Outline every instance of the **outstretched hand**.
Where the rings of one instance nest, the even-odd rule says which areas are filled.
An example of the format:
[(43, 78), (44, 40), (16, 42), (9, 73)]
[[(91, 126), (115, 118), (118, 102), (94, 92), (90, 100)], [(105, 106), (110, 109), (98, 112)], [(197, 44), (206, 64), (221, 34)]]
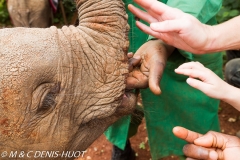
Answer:
[(208, 52), (210, 47), (211, 43), (208, 42), (209, 38), (208, 37), (213, 33), (211, 27), (207, 26), (208, 25), (203, 24), (194, 17), (181, 11), (180, 9), (172, 8), (162, 3), (155, 0), (133, 0), (138, 4), (146, 10), (146, 12), (139, 9), (130, 4), (128, 7), (131, 12), (139, 18), (149, 23), (151, 27), (149, 27), (138, 21), (137, 21), (136, 25), (144, 32), (162, 40), (166, 43), (180, 49), (195, 53), (204, 53)]
[(176, 73), (188, 76), (190, 77), (187, 79), (187, 83), (191, 86), (201, 91), (207, 95), (213, 98), (219, 99), (223, 100), (226, 96), (226, 95), (230, 95), (232, 91), (231, 92), (232, 87), (228, 84), (225, 82), (209, 69), (204, 67), (201, 63), (197, 62), (189, 62), (181, 65), (176, 69), (175, 70)]
[(210, 131), (204, 135), (191, 131), (182, 127), (174, 127), (173, 130), (174, 135), (181, 139), (182, 139), (190, 143), (190, 144), (185, 145), (183, 149), (184, 154), (188, 157), (189, 160), (197, 159), (206, 160), (235, 160), (239, 159), (240, 155), (240, 141), (238, 137), (228, 135), (212, 131)]
[(161, 91), (160, 86), (159, 86), (163, 71), (168, 57), (172, 52), (174, 48), (170, 46), (166, 45), (163, 44), (162, 41), (158, 40), (151, 40), (142, 45), (133, 56), (132, 52), (128, 54), (129, 60), (129, 71), (130, 71), (129, 75), (127, 79), (127, 87), (128, 89), (141, 88), (145, 88), (149, 87), (152, 92), (157, 95), (161, 93)]

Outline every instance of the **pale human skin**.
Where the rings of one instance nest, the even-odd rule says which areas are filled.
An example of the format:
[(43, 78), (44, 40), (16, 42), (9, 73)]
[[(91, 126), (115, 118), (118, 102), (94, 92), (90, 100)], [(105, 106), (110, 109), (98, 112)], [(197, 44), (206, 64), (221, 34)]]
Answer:
[(224, 81), (209, 69), (204, 67), (201, 63), (197, 62), (189, 62), (181, 65), (176, 69), (175, 70), (176, 73), (181, 74), (188, 76), (187, 83), (191, 86), (201, 91), (210, 97), (222, 100), (231, 105), (239, 111), (240, 111), (240, 103), (239, 99), (240, 95), (240, 89), (230, 85)]
[(155, 0), (133, 0), (138, 4), (146, 10), (146, 12), (139, 9), (130, 4), (128, 7), (130, 11), (134, 14), (139, 18), (149, 23), (151, 27), (149, 27), (138, 21), (137, 20), (136, 24), (142, 31), (146, 33), (162, 40), (168, 44), (187, 51), (198, 54), (202, 54), (207, 53), (240, 48), (240, 33), (235, 31), (239, 30), (240, 24), (240, 16), (234, 18), (224, 23), (218, 25), (212, 26), (207, 25), (203, 24), (198, 20), (194, 17), (175, 8), (172, 8), (162, 3)]
[[(199, 134), (183, 128), (179, 127), (175, 127), (172, 132), (178, 137), (185, 140), (191, 144), (186, 145), (183, 149), (184, 154), (189, 157), (197, 159), (215, 160), (219, 159), (228, 160), (236, 159), (236, 157), (240, 157), (240, 141), (238, 137), (236, 137), (224, 134), (211, 131), (204, 135)], [(188, 76), (187, 83), (191, 86), (201, 91), (207, 95), (213, 98), (220, 99), (228, 103), (240, 111), (240, 101), (239, 103), (240, 90), (237, 88), (230, 85), (222, 80), (209, 69), (204, 67), (201, 63), (197, 62), (188, 62), (190, 63), (185, 63), (179, 66), (175, 71), (176, 73), (181, 74)]]

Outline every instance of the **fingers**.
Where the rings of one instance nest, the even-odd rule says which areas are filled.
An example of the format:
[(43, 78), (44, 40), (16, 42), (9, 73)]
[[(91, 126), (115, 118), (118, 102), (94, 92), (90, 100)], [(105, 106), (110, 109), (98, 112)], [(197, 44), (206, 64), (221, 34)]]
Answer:
[(156, 19), (150, 15), (148, 13), (141, 10), (130, 4), (129, 6), (128, 4), (128, 9), (137, 17), (149, 23), (156, 22), (157, 22), (157, 19)]
[(195, 88), (201, 91), (205, 94), (213, 98), (221, 99), (224, 97), (224, 93), (225, 93), (224, 89), (221, 89), (225, 84), (217, 75), (207, 68), (206, 68), (201, 64), (198, 62), (188, 62), (190, 63), (185, 63), (179, 66), (175, 71), (176, 73), (188, 76), (190, 77), (187, 79), (187, 83), (194, 88)]
[(240, 142), (238, 137), (228, 135), (221, 133), (220, 133), (213, 131), (209, 131), (209, 132), (200, 138), (197, 139), (193, 142), (197, 145), (199, 145), (205, 147), (211, 147), (218, 148), (224, 150), (225, 148), (232, 147), (240, 147)]
[[(192, 87), (201, 91), (207, 95), (211, 97), (215, 98), (215, 95), (212, 95), (211, 88), (215, 87), (213, 85), (208, 83), (209, 82), (205, 82), (207, 77), (209, 76), (206, 74), (207, 73), (196, 68), (194, 69), (176, 69), (175, 71), (176, 73), (185, 75), (190, 77), (191, 78), (187, 78), (186, 82)], [(199, 78), (197, 79), (194, 78)], [(198, 80), (199, 79), (201, 80)]]
[[(209, 89), (213, 88), (212, 87), (211, 85), (203, 82), (199, 80), (192, 78), (188, 78), (186, 82), (192, 87), (201, 91), (209, 96), (210, 96), (209, 93)], [(213, 97), (212, 95), (211, 97)]]
[[(227, 135), (225, 134), (212, 131), (209, 131), (208, 133), (201, 137), (195, 140), (194, 143), (196, 145), (208, 148), (216, 148), (216, 152), (218, 155), (218, 159), (224, 159), (224, 158), (227, 154), (228, 159), (236, 159), (233, 157), (239, 157), (240, 155), (239, 153), (238, 155), (240, 148), (240, 142), (238, 137)], [(208, 155), (211, 156), (211, 155), (212, 154)]]
[(161, 38), (161, 33), (156, 32), (154, 31), (148, 26), (144, 24), (139, 21), (136, 21), (136, 25), (139, 29), (147, 34), (157, 38)]
[(128, 57), (134, 57), (129, 59), (129, 72), (130, 72), (127, 78), (126, 83), (126, 88), (129, 89), (142, 88), (140, 89), (147, 88), (148, 86), (148, 77), (145, 75), (139, 70), (136, 68), (134, 71), (134, 67), (135, 67), (141, 64), (140, 61), (141, 63), (141, 56), (136, 54), (134, 56), (132, 53), (128, 53)]
[(148, 87), (148, 77), (144, 75), (141, 71), (137, 70), (133, 70), (129, 75), (126, 81), (126, 88), (129, 89), (133, 89), (138, 88), (143, 89)]
[[(201, 144), (199, 144), (195, 143), (197, 140), (202, 139), (203, 136), (201, 134), (194, 132), (182, 127), (174, 127), (173, 130), (174, 135), (181, 139), (182, 139), (190, 143), (194, 143), (195, 144), (188, 144), (184, 146), (183, 151), (185, 155), (191, 159), (191, 158), (195, 159), (212, 160), (216, 160), (218, 159), (218, 155), (220, 151), (217, 152), (209, 148), (213, 146), (206, 146), (202, 145), (204, 144), (210, 139), (203, 140), (205, 141), (199, 140), (202, 141)], [(206, 147), (208, 148), (203, 148)]]
[[(160, 82), (167, 58), (167, 49), (160, 43), (162, 42), (155, 40), (157, 41), (150, 41), (144, 44), (138, 49), (133, 57), (129, 60), (130, 66), (130, 71), (139, 64), (139, 70), (135, 70), (129, 74), (129, 76), (127, 79), (127, 88), (146, 88), (148, 85), (150, 89), (154, 94), (159, 94), (161, 93), (160, 86)], [(135, 57), (139, 56), (139, 59)]]
[(192, 144), (188, 144), (184, 146), (183, 151), (186, 156), (189, 157), (196, 159), (209, 160), (218, 160), (218, 154), (215, 150), (207, 148), (206, 148)]
[(196, 69), (190, 68), (192, 69), (175, 69), (175, 72), (179, 74), (180, 74), (194, 78), (198, 78), (203, 81), (205, 81), (205, 80), (207, 77), (204, 71), (203, 71)]
[(190, 143), (193, 143), (195, 139), (196, 139), (202, 136), (201, 134), (194, 132), (182, 127), (174, 127), (173, 130), (174, 135), (179, 138), (184, 140)]
[(181, 65), (178, 67), (179, 69), (190, 68), (196, 68), (201, 69), (205, 68), (201, 63), (197, 62), (188, 62), (186, 63), (185, 63)]
[(158, 32), (180, 32), (184, 28), (183, 24), (181, 20), (164, 20), (166, 21), (152, 23), (151, 22), (150, 27), (153, 31)]
[(186, 160), (198, 160), (196, 159), (195, 159), (187, 157)]
[(206, 76), (206, 71), (208, 71), (208, 69), (203, 66), (203, 65), (198, 62), (188, 62), (190, 63), (185, 63), (181, 65), (176, 69), (175, 70), (176, 73), (181, 74), (194, 78), (198, 78), (203, 81), (205, 81), (207, 74)]
[[(146, 0), (148, 1), (140, 0), (134, 0), (135, 2), (147, 11), (152, 15), (156, 15), (161, 16), (164, 18), (168, 18), (170, 19), (174, 18), (179, 15), (177, 14), (176, 13), (180, 12), (176, 10), (175, 10), (168, 6), (162, 3), (157, 1), (158, 0)], [(165, 16), (164, 12), (165, 13), (167, 12), (169, 13)], [(156, 16), (155, 18), (157, 18)]]
[(159, 85), (160, 83), (161, 78), (163, 73), (164, 67), (165, 67), (163, 63), (158, 61), (154, 61), (154, 62), (150, 64), (149, 79), (149, 87), (152, 92), (157, 95), (161, 94), (161, 90)]
[[(141, 57), (137, 55), (135, 56), (133, 57), (135, 58), (130, 58), (128, 62), (129, 64), (129, 71), (130, 73), (133, 69), (135, 67), (139, 65), (140, 65), (141, 59)], [(131, 55), (128, 55), (129, 58)]]
[(131, 52), (127, 53), (127, 55), (128, 59), (132, 58), (134, 54)]
[(224, 143), (224, 141), (223, 137), (215, 132), (208, 132), (208, 133), (204, 135), (204, 136), (200, 138), (195, 140), (195, 142), (194, 140), (195, 144), (205, 147), (213, 147), (217, 148), (219, 147), (221, 148)]

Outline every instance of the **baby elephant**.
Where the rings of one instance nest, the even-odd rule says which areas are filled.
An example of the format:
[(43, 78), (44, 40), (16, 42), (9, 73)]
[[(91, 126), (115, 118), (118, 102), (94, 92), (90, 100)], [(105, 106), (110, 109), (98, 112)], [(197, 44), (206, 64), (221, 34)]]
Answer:
[[(25, 157), (20, 157), (22, 159), (29, 159), (26, 154), (29, 153), (30, 159), (34, 159), (34, 154), (46, 151), (56, 151), (53, 153), (61, 153), (65, 152), (64, 157), (56, 157), (56, 154), (52, 154), (52, 159), (64, 159), (67, 151), (83, 151), (114, 122), (119, 118), (132, 112), (136, 103), (136, 97), (134, 93), (124, 91), (126, 87), (125, 83), (128, 73), (128, 65), (127, 52), (129, 43), (128, 40), (128, 30), (127, 17), (124, 4), (121, 0), (76, 0), (76, 6), (78, 10), (79, 20), (79, 24), (77, 27), (71, 26), (58, 29), (56, 27), (46, 28), (24, 28), (20, 27), (0, 29), (0, 36), (0, 134), (0, 153), (13, 153), (10, 155), (19, 158), (21, 151), (25, 153)], [(40, 159), (44, 157), (51, 155), (43, 154)]]
[(22, 27), (41, 28), (46, 28), (51, 26), (52, 25), (53, 17), (53, 12), (56, 12), (58, 1), (59, 0), (7, 0), (7, 5), (9, 14), (11, 18), (12, 22), (15, 27)]

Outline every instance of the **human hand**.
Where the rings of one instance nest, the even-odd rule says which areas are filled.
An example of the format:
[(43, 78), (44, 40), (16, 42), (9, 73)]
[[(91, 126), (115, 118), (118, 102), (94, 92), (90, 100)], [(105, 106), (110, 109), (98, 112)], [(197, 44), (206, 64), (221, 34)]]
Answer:
[(212, 131), (210, 131), (204, 135), (191, 131), (182, 127), (174, 127), (173, 130), (174, 135), (179, 138), (191, 143), (184, 146), (183, 149), (184, 154), (188, 157), (187, 160), (194, 160), (198, 159), (205, 160), (235, 160), (240, 159), (240, 139), (237, 137), (224, 134)]
[(171, 52), (172, 54), (172, 52), (174, 48), (170, 46), (163, 44), (162, 41), (158, 40), (151, 40), (142, 45), (133, 56), (130, 52), (127, 57), (133, 57), (129, 59), (129, 68), (130, 72), (128, 77), (127, 80), (127, 87), (128, 89), (139, 88), (146, 88), (149, 86), (150, 90), (155, 94), (160, 94), (161, 92), (159, 85), (164, 68), (168, 57)]
[(228, 84), (225, 82), (209, 69), (204, 67), (201, 63), (197, 62), (189, 62), (181, 65), (176, 69), (175, 70), (176, 73), (188, 76), (190, 77), (187, 79), (187, 83), (191, 86), (201, 91), (207, 95), (213, 98), (219, 99), (221, 100), (225, 100), (226, 96), (231, 95), (232, 93), (232, 87)]
[(146, 33), (162, 40), (166, 43), (180, 49), (195, 53), (203, 53), (210, 52), (211, 44), (209, 41), (209, 37), (214, 34), (213, 30), (210, 26), (203, 24), (194, 17), (181, 11), (180, 9), (172, 8), (162, 3), (155, 0), (133, 0), (147, 11), (145, 12), (137, 8), (130, 4), (128, 7), (130, 11), (134, 14), (139, 18), (149, 23), (151, 27), (149, 27), (138, 21), (136, 24), (142, 31)]

